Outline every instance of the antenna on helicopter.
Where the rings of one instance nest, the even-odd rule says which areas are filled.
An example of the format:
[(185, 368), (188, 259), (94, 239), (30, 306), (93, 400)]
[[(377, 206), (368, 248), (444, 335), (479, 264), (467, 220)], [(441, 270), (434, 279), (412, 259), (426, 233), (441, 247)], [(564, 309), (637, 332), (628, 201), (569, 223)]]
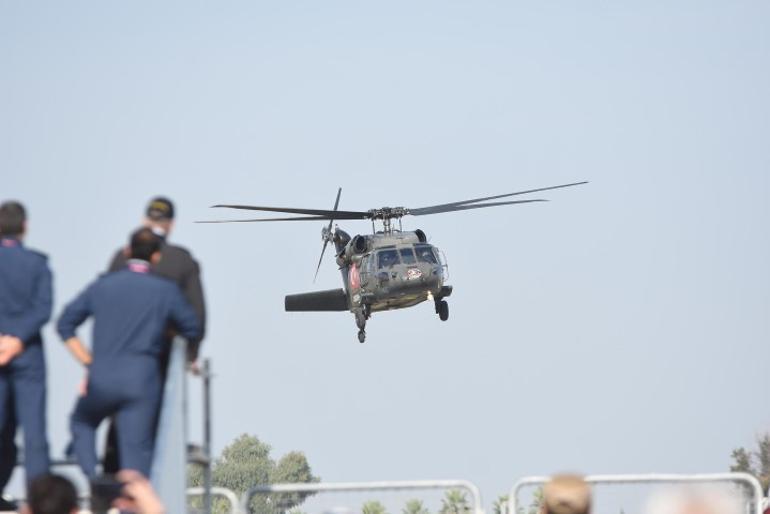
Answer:
[[(326, 248), (328, 244), (332, 238), (332, 228), (334, 220), (333, 216), (330, 217), (328, 227), (324, 227), (322, 230), (322, 234), (323, 244), (322, 250), (314, 277), (313, 282), (315, 283)], [(342, 187), (339, 187), (334, 206), (333, 211), (337, 211), (341, 194)]]

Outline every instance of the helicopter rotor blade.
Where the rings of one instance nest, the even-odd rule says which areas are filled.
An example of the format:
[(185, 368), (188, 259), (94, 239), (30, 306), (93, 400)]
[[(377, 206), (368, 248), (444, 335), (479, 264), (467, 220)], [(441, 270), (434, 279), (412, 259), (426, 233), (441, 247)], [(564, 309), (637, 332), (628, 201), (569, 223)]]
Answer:
[[(315, 283), (323, 258), (326, 248), (330, 240), (331, 236), (331, 232), (334, 220), (333, 216), (329, 221), (329, 224), (324, 233), (325, 234), (324, 241), (321, 254), (318, 263), (313, 282)], [(333, 211), (336, 212), (338, 207), (342, 188), (340, 187), (337, 194), (335, 202)]]
[[(533, 189), (498, 195), (467, 200), (460, 201), (414, 209), (410, 209), (410, 213), (416, 215), (426, 214), (440, 212), (452, 212), (450, 211), (443, 210), (428, 212), (423, 212), (425, 211), (440, 208), (445, 208), (481, 202), (525, 194), (545, 191), (587, 184), (588, 181), (579, 182), (559, 185)], [(506, 205), (505, 202), (499, 205)], [(419, 212), (422, 214), (417, 214)]]
[(296, 217), (274, 218), (243, 219), (229, 220), (207, 220), (195, 221), (194, 223), (206, 224), (219, 223), (237, 223), (260, 222), (287, 221), (314, 221), (332, 219), (334, 219), (328, 216), (308, 216), (306, 217)]
[(418, 216), (459, 211), (475, 209), (508, 205), (541, 202), (546, 202), (549, 200), (541, 199), (533, 199), (529, 200), (523, 200), (500, 202), (495, 202), (479, 204), (465, 205), (449, 204), (417, 209), (410, 209), (408, 214)]
[(366, 219), (371, 215), (366, 211), (342, 211), (315, 209), (294, 208), (274, 207), (222, 204), (212, 205), (212, 208), (226, 208), (246, 210), (251, 210), (297, 214), (302, 214), (318, 216), (324, 216), (331, 217), (335, 219)]

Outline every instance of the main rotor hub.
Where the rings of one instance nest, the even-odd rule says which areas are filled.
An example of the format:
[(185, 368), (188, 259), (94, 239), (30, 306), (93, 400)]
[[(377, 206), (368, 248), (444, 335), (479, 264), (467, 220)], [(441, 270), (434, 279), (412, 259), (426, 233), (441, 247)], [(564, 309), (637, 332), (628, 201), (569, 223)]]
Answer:
[(372, 209), (368, 211), (370, 219), (376, 219), (384, 220), (391, 219), (397, 219), (409, 214), (409, 209), (402, 207), (385, 207), (377, 209)]

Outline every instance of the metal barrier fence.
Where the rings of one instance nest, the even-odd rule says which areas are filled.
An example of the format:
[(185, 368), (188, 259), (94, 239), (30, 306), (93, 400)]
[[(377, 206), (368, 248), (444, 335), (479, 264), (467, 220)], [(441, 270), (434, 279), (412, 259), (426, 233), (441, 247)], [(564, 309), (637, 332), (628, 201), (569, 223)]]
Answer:
[(180, 337), (176, 337), (173, 342), (164, 390), (164, 395), (159, 419), (151, 474), (153, 484), (168, 512), (183, 512), (186, 507), (185, 493), (187, 482), (186, 472), (187, 464), (187, 417), (186, 366), (186, 341)]
[[(259, 494), (267, 495), (271, 494), (340, 492), (357, 493), (363, 493), (393, 491), (407, 491), (412, 492), (422, 490), (463, 490), (471, 495), (473, 514), (484, 514), (481, 495), (480, 491), (476, 485), (466, 480), (436, 480), (434, 481), (391, 481), (348, 483), (319, 483), (259, 485), (251, 488), (242, 496), (240, 504), (241, 514), (251, 514), (249, 505), (254, 497)], [(339, 509), (331, 509), (324, 512), (340, 512)], [(350, 512), (349, 508), (343, 512)]]
[[(726, 483), (741, 484), (748, 488), (752, 497), (750, 502), (751, 514), (762, 514), (765, 502), (761, 485), (755, 477), (745, 473), (723, 473), (719, 474), (639, 474), (617, 475), (594, 475), (583, 477), (590, 485), (615, 484), (623, 484), (627, 485), (642, 484), (687, 484)], [(541, 486), (549, 481), (550, 477), (526, 477), (518, 482), (511, 489), (508, 502), (508, 514), (517, 514), (520, 507), (518, 496), (521, 489), (530, 486)]]
[(220, 497), (228, 501), (230, 508), (229, 514), (242, 514), (241, 512), (240, 503), (236, 494), (232, 491), (226, 488), (218, 487), (212, 487), (209, 489), (202, 487), (196, 487), (192, 488), (187, 488), (187, 498), (199, 496), (203, 499), (209, 494), (215, 497)]

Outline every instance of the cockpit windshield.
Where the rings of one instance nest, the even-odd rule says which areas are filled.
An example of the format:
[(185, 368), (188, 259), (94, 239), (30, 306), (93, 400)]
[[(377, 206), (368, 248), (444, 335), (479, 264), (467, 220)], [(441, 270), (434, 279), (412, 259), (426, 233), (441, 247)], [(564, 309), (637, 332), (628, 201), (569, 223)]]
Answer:
[(378, 267), (380, 269), (389, 268), (400, 263), (398, 251), (395, 249), (389, 249), (387, 250), (380, 250), (377, 257)]
[(416, 259), (412, 248), (403, 248), (399, 250), (402, 262), (407, 265), (414, 264), (416, 261)]
[(426, 244), (416, 245), (415, 244), (414, 249), (415, 253), (419, 262), (424, 262), (432, 264), (437, 264), (437, 260), (435, 255), (431, 246)]

